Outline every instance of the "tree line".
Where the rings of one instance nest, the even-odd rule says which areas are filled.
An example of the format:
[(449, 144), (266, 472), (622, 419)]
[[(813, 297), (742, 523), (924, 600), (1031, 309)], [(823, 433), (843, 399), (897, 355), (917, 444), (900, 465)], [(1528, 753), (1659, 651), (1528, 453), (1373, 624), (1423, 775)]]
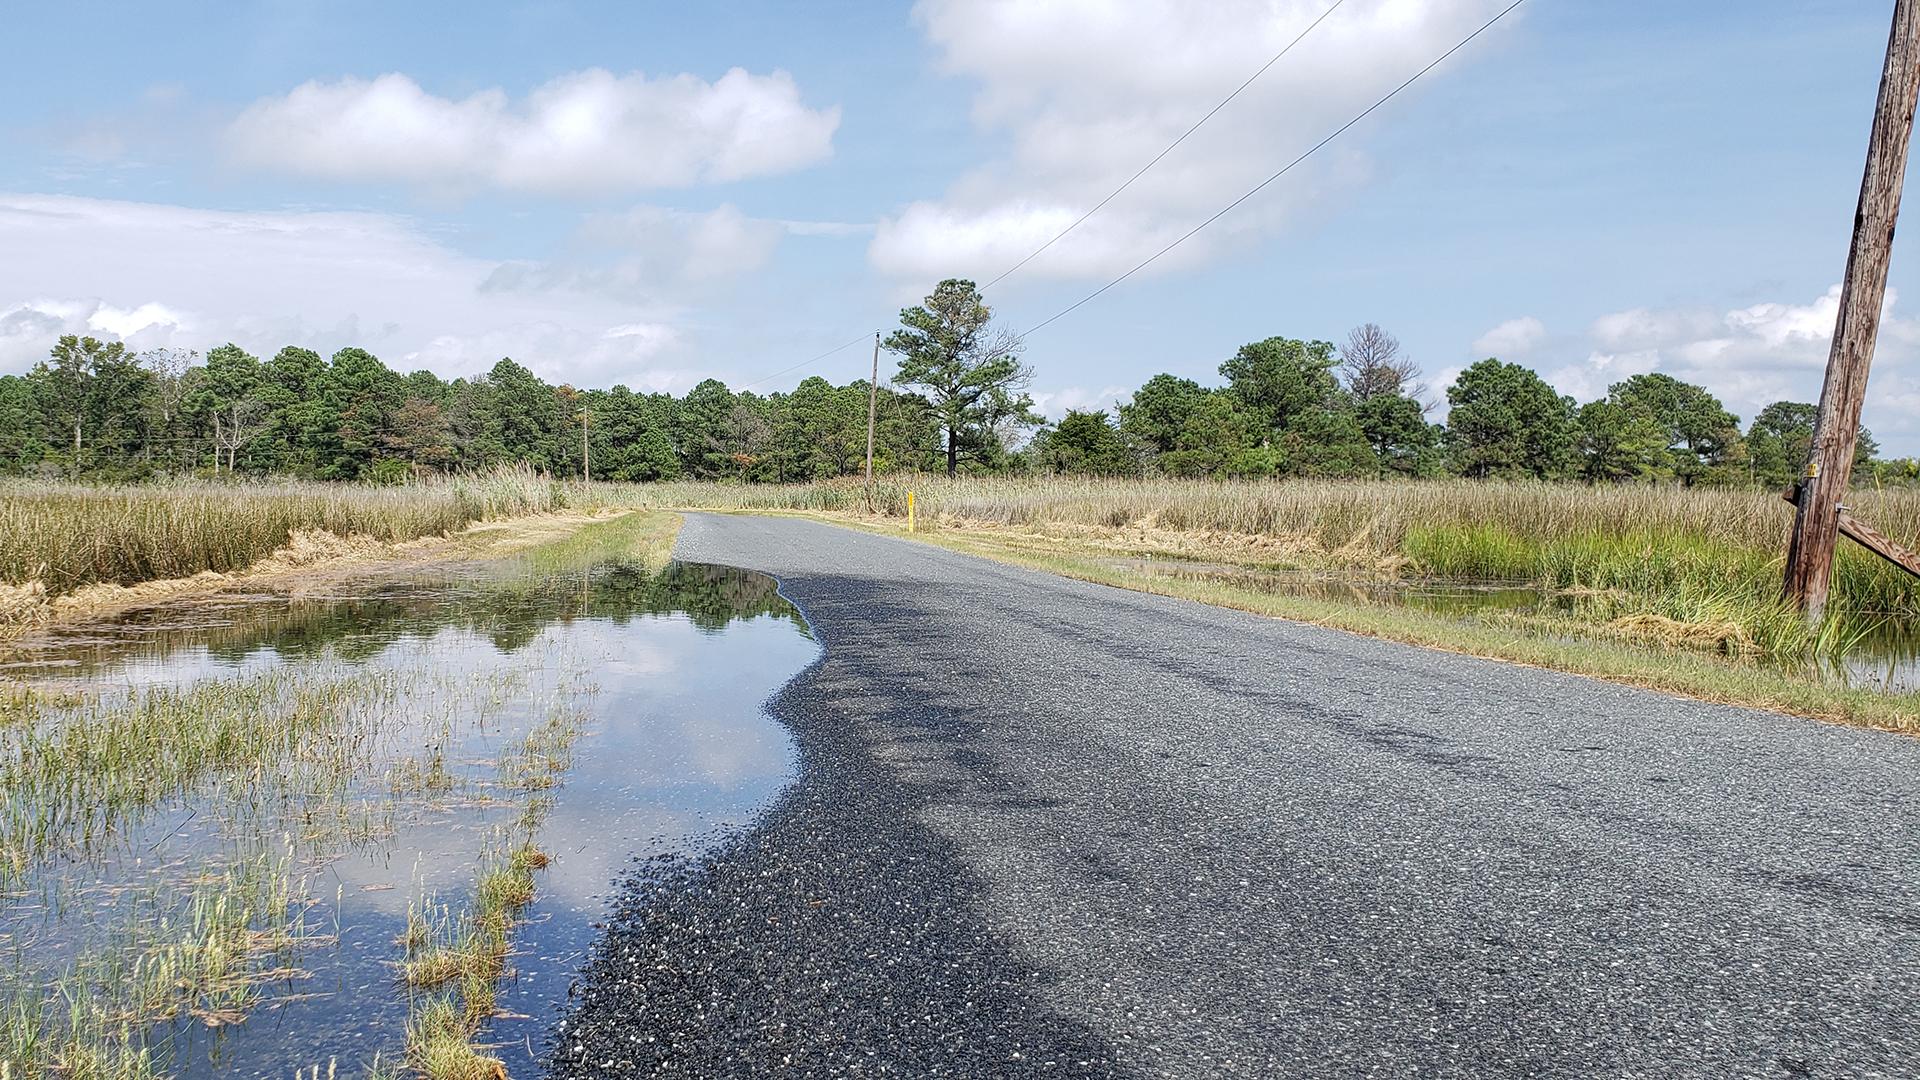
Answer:
[[(1446, 389), (1447, 423), (1433, 423), (1419, 370), (1389, 333), (1368, 323), (1340, 343), (1277, 336), (1244, 345), (1219, 365), (1217, 386), (1165, 373), (1149, 379), (1115, 410), (1073, 410), (1049, 425), (1034, 410), (1021, 339), (998, 328), (973, 282), (943, 281), (882, 344), (898, 358), (892, 380), (876, 393), (875, 469), (882, 471), (1004, 472), (1207, 477), (1437, 477), (1784, 485), (1805, 460), (1815, 406), (1785, 401), (1768, 405), (1746, 428), (1707, 389), (1658, 373), (1631, 376), (1599, 400), (1579, 405), (1525, 366), (1490, 358), (1470, 366)], [(230, 343), (199, 356), (171, 348), (134, 352), (121, 343), (67, 335), (27, 374), (0, 376), (0, 472), (128, 480), (176, 474), (275, 475), (378, 482), (519, 463), (550, 473), (629, 482), (688, 478), (787, 483), (855, 474), (865, 461), (869, 385), (806, 378), (792, 392), (758, 394), (706, 379), (684, 395), (552, 385), (509, 358), (478, 377), (444, 380), (428, 370), (400, 373), (359, 347), (325, 357), (292, 345), (263, 360)], [(1911, 478), (1920, 472), (1911, 460), (1874, 465), (1886, 477)], [(1876, 444), (1862, 428), (1857, 463), (1871, 464)]]
[[(482, 376), (444, 380), (424, 369), (402, 375), (362, 348), (344, 348), (327, 358), (293, 345), (262, 361), (234, 345), (219, 346), (201, 358), (167, 349), (133, 354), (118, 343), (66, 336), (25, 376), (0, 376), (0, 472), (132, 480), (169, 474), (268, 475), (381, 482), (519, 463), (557, 475), (636, 481), (694, 478), (779, 482), (842, 475), (862, 467), (866, 446), (868, 386), (808, 378), (790, 393), (734, 392), (716, 379), (702, 382), (680, 397), (617, 386), (602, 390), (550, 384), (516, 361), (503, 358)], [(913, 395), (880, 388), (875, 459), (886, 469), (930, 468), (936, 463), (926, 404)]]
[[(1114, 412), (1072, 412), (1036, 437), (1030, 452), (1048, 468), (1072, 472), (1129, 473), (1144, 470), (1181, 475), (1359, 477), (1396, 476), (1641, 482), (1786, 485), (1806, 460), (1817, 410), (1813, 404), (1785, 401), (1769, 404), (1747, 428), (1705, 388), (1659, 373), (1638, 374), (1612, 385), (1604, 398), (1581, 405), (1524, 366), (1489, 357), (1465, 369), (1445, 392), (1449, 408), (1445, 424), (1430, 422), (1417, 368), (1401, 356), (1397, 340), (1371, 323), (1352, 332), (1344, 345), (1275, 337), (1243, 346), (1219, 368), (1225, 385), (1210, 387), (1169, 374), (1155, 375)], [(1916, 461), (1876, 462), (1874, 437), (1862, 426), (1856, 446), (1856, 468), (1887, 479), (1920, 477)]]

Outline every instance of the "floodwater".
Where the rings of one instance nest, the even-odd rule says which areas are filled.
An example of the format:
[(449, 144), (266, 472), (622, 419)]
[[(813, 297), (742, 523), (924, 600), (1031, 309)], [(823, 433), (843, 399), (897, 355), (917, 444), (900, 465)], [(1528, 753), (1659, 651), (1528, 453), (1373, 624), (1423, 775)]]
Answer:
[[(1149, 576), (1219, 582), (1263, 592), (1353, 603), (1404, 607), (1465, 620), (1496, 613), (1545, 616), (1572, 615), (1584, 600), (1578, 594), (1514, 583), (1437, 580), (1383, 580), (1310, 572), (1277, 570), (1177, 559), (1115, 559), (1114, 566)], [(1892, 693), (1920, 692), (1920, 628), (1890, 618), (1865, 623), (1842, 654), (1815, 661), (1813, 675), (1841, 684)]]
[[(153, 688), (267, 684), (272, 701), (330, 686), (354, 717), (326, 769), (292, 757), (246, 784), (212, 777), (55, 844), (0, 899), (0, 957), (9, 968), (7, 995), (34, 996), (72, 970), (117, 972), (101, 955), (164, 936), (185, 921), (192, 886), (239, 865), (287, 882), (299, 913), (295, 944), (252, 962), (268, 971), (244, 1008), (227, 1012), (205, 1005), (145, 1032), (162, 1072), (192, 1078), (284, 1077), (299, 1070), (360, 1076), (377, 1056), (389, 1066), (402, 1062), (411, 993), (397, 975), (410, 908), (452, 924), (473, 895), (478, 869), (520, 828), (553, 861), (535, 874), (536, 897), (518, 922), (495, 1014), (476, 1038), (516, 1076), (531, 1075), (619, 878), (648, 856), (695, 856), (749, 824), (790, 779), (796, 760), (788, 733), (763, 712), (763, 702), (818, 654), (803, 621), (766, 576), (720, 567), (676, 563), (661, 571), (614, 561), (563, 572), (444, 572), (330, 583), (322, 592), (250, 594), (159, 607), (56, 636), (0, 666), (0, 674), (41, 687), (130, 699)], [(517, 748), (558, 718), (575, 734), (555, 786), (521, 792), (502, 779)]]

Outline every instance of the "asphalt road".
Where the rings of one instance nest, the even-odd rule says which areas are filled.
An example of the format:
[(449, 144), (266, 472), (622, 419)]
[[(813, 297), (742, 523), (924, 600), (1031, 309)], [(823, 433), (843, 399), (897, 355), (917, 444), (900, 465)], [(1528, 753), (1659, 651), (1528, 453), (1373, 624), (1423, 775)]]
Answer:
[(1920, 1076), (1920, 741), (1720, 706), (1055, 578), (910, 543), (797, 520), (689, 515), (678, 555), (775, 573), (824, 641), (823, 657), (768, 705), (800, 743), (802, 776), (752, 833), (698, 866), (661, 865), (635, 882), (590, 968), (550, 1066), (558, 1076)]

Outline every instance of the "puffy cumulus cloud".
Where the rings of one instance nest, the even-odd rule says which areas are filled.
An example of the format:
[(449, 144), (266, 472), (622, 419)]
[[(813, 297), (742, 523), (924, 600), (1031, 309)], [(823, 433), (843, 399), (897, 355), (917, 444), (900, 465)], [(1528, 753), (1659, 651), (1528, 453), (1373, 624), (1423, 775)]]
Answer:
[(1541, 320), (1530, 315), (1503, 321), (1472, 342), (1472, 351), (1477, 356), (1486, 357), (1490, 356), (1515, 362), (1533, 353), (1547, 338), (1546, 328)]
[[(925, 279), (960, 272), (991, 278), (1050, 239), (1152, 158), (1326, 9), (1324, 0), (1224, 0), (1198, 5), (1170, 0), (1071, 0), (1043, 5), (1011, 0), (922, 0), (914, 12), (946, 72), (978, 82), (972, 117), (982, 131), (1006, 137), (1007, 152), (960, 177), (942, 198), (913, 203), (879, 225), (869, 259), (883, 271)], [(1104, 276), (1129, 268), (1267, 177), (1449, 47), (1499, 8), (1498, 0), (1349, 0), (1288, 55), (1111, 204), (1021, 272), (1059, 278)], [(1194, 264), (1267, 235), (1327, 191), (1363, 182), (1368, 168), (1352, 152), (1333, 147), (1184, 245), (1153, 268)], [(1449, 62), (1456, 67), (1487, 51), (1483, 44)]]
[(174, 331), (189, 329), (183, 317), (159, 303), (147, 302), (130, 309), (117, 308), (103, 302), (88, 315), (87, 322), (90, 329), (103, 332), (124, 340), (133, 339), (141, 335), (159, 332), (170, 336)]
[(1095, 390), (1078, 386), (1071, 386), (1049, 391), (1034, 392), (1032, 396), (1037, 410), (1050, 420), (1059, 420), (1070, 410), (1083, 411), (1103, 410), (1112, 413), (1119, 401), (1131, 394), (1128, 387), (1108, 385)]
[(225, 130), (226, 146), (234, 161), (262, 169), (335, 180), (404, 182), (447, 193), (489, 188), (564, 194), (587, 194), (729, 181), (790, 171), (830, 158), (841, 110), (805, 106), (793, 78), (783, 71), (758, 76), (737, 68), (711, 83), (689, 74), (653, 78), (594, 69), (558, 76), (517, 102), (497, 88), (456, 100), (434, 95), (404, 74), (305, 83), (284, 96), (262, 99), (243, 111)]
[(136, 349), (167, 347), (191, 333), (188, 318), (159, 303), (149, 302), (130, 307), (119, 307), (98, 298), (37, 298), (18, 302), (0, 309), (0, 371), (23, 367), (45, 357), (48, 347), (60, 336), (70, 334), (122, 341)]
[[(1838, 285), (1806, 302), (1769, 302), (1718, 312), (1705, 308), (1636, 309), (1603, 315), (1590, 324), (1586, 359), (1544, 373), (1558, 389), (1584, 402), (1604, 395), (1612, 384), (1636, 374), (1658, 371), (1705, 386), (1746, 422), (1776, 400), (1818, 401), (1839, 304)], [(1864, 419), (1891, 453), (1920, 453), (1920, 321), (1902, 318), (1895, 311), (1897, 295), (1890, 289), (1885, 304)]]
[(0, 371), (21, 371), (40, 360), (61, 333), (88, 333), (125, 340), (135, 347), (207, 348), (231, 340), (262, 356), (294, 343), (326, 353), (348, 344), (367, 347), (399, 370), (428, 367), (447, 377), (482, 372), (503, 356), (513, 356), (552, 381), (681, 389), (698, 379), (672, 365), (685, 346), (675, 326), (679, 307), (635, 295), (621, 297), (559, 286), (536, 292), (486, 292), (481, 287), (501, 266), (449, 250), (404, 218), (380, 214), (315, 212), (231, 212), (61, 196), (0, 194), (0, 247), (13, 256), (0, 262)]

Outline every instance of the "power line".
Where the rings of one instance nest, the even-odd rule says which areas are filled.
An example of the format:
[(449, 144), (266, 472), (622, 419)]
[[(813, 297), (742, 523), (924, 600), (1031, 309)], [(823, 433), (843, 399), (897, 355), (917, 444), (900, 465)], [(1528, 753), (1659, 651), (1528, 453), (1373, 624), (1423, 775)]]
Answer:
[(1439, 57), (1289, 163), (1232, 202), (1127, 271), (1079, 300), (1025, 331), (1029, 335), (1074, 311), (1130, 277), (1212, 224), (1302, 163), (1319, 150), (1364, 119), (1477, 38), (1526, 1), (1514, 0), (1509, 5)]
[[(1269, 177), (1149, 257), (1091, 293), (1025, 331), (1026, 335), (1039, 331), (1126, 280), (1265, 189), (1411, 86), (1517, 9), (1526, 0), (1515, 0), (1447, 51)], [(1336, 1), (1264, 65), (1117, 188), (1039, 248), (982, 287), (983, 291), (1012, 275), (1096, 213), (1156, 165), (1287, 54), (1345, 1)], [(867, 340), (866, 333), (804, 361), (740, 385), (742, 391), (787, 374), (806, 368)]]
[(743, 391), (752, 387), (781, 376), (805, 368), (867, 340), (868, 334), (864, 331), (861, 335), (845, 343), (802, 362), (741, 385), (738, 389)]
[(1102, 199), (1059, 233), (1014, 265), (981, 287), (983, 291), (991, 288), (1020, 269), (1087, 220), (1130, 186), (1182, 143), (1288, 53), (1346, 0), (1335, 1), (1283, 48), (1183, 133), (1112, 192)]
[[(1082, 224), (1143, 176), (1235, 99), (1284, 57), (1346, 1), (1334, 1), (1285, 46), (1204, 115), (1121, 184), (1065, 228), (1017, 263), (980, 288), (985, 291), (1012, 275)], [(742, 385), (739, 389), (743, 390), (801, 369), (840, 352), (865, 339), (864, 335), (808, 360)]]

